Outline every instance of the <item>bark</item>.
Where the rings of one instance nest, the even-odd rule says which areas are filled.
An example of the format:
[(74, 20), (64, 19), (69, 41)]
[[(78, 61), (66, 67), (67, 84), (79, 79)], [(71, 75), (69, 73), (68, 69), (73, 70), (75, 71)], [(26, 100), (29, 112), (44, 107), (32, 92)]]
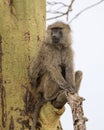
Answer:
[[(38, 41), (40, 41), (44, 35), (45, 29), (45, 0), (0, 0), (0, 130), (29, 130), (31, 129), (32, 121), (28, 112), (29, 110), (27, 105), (29, 100), (28, 99), (30, 95), (28, 88), (29, 84), (28, 77), (27, 71), (28, 73), (28, 68), (30, 61), (36, 53), (36, 48)], [(31, 96), (31, 102), (30, 101), (30, 105), (33, 100)]]
[(64, 113), (65, 109), (64, 107), (60, 109), (55, 108), (50, 102), (48, 102), (42, 106), (40, 113), (39, 120), (40, 124), (42, 124), (40, 128), (40, 130), (48, 130), (46, 129), (51, 130), (62, 130), (62, 128), (60, 122), (60, 116)]
[[(28, 78), (28, 67), (30, 63), (34, 56), (37, 52), (37, 45), (42, 39), (45, 33), (45, 0), (1, 0), (0, 3), (0, 130), (30, 130), (33, 125), (33, 120), (34, 108), (36, 104), (36, 102), (31, 93), (29, 89), (30, 87), (29, 81)], [(64, 111), (64, 107), (62, 110), (56, 109), (49, 103), (45, 103), (47, 104), (44, 104), (40, 112), (40, 116), (42, 117), (41, 124), (41, 130), (62, 130), (61, 125), (59, 120), (61, 115)], [(51, 120), (46, 120), (46, 118), (50, 119)], [(45, 109), (46, 113), (43, 113)], [(51, 118), (49, 118), (49, 115), (51, 115)]]

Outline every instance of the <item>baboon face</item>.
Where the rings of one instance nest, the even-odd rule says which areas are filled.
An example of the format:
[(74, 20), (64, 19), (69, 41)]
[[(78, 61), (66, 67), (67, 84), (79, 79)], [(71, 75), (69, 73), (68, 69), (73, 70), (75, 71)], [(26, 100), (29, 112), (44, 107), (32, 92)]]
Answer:
[(63, 36), (62, 32), (62, 28), (56, 27), (55, 28), (51, 28), (51, 33), (52, 43), (57, 44), (59, 44), (61, 40), (61, 39)]
[(66, 47), (64, 48), (69, 47), (70, 44), (71, 46), (71, 30), (69, 25), (67, 24), (62, 23), (64, 22), (57, 22), (53, 24), (48, 26), (47, 29), (45, 40), (46, 45), (47, 44), (51, 44), (56, 47)]

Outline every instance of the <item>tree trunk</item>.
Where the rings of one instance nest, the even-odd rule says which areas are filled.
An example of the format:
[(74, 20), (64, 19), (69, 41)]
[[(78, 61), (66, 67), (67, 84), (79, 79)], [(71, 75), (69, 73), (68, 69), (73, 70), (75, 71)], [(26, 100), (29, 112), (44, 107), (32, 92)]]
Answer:
[(45, 28), (45, 0), (0, 0), (0, 130), (30, 130), (31, 128), (32, 121), (27, 114), (26, 105), (28, 98), (29, 93), (27, 93), (27, 87), (29, 86), (28, 75), (28, 66), (35, 52), (34, 50), (36, 49), (37, 43), (44, 36)]
[[(45, 32), (45, 0), (0, 0), (0, 130), (31, 130), (31, 129), (33, 125), (33, 118), (35, 101), (29, 90), (29, 86), (30, 86), (28, 78), (28, 67), (30, 62), (36, 53), (37, 51), (36, 46), (37, 48), (37, 43), (43, 39)], [(64, 108), (60, 109), (57, 109), (52, 106), (48, 101), (41, 109), (40, 114), (39, 120), (41, 124), (41, 130), (62, 130), (61, 126), (60, 121), (59, 122), (60, 117), (64, 111)]]

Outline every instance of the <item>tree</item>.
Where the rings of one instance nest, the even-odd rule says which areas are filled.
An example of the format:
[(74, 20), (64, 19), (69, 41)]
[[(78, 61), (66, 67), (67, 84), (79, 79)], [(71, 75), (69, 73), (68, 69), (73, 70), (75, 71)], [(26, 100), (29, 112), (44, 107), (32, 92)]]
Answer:
[[(18, 1), (12, 0), (1, 0), (0, 3), (0, 98), (0, 105), (1, 103), (0, 112), (0, 130), (8, 130), (6, 129), (13, 130), (20, 130), (18, 129), (25, 130), (31, 130), (31, 127), (33, 123), (32, 116), (34, 113), (34, 109), (35, 101), (33, 98), (29, 89), (30, 83), (29, 85), (28, 74), (28, 67), (30, 62), (35, 54), (36, 56), (37, 50), (36, 52), (37, 43), (42, 40), (45, 30), (45, 0), (41, 1), (39, 0), (37, 1), (33, 0), (29, 1), (27, 0), (23, 1), (19, 0)], [(61, 130), (60, 117), (64, 111), (64, 108), (60, 109), (60, 110), (53, 107), (50, 103), (51, 102), (46, 102), (48, 103), (44, 104), (40, 112), (40, 117), (39, 119), (41, 123), (40, 129), (43, 130)], [(72, 10), (72, 6), (75, 0), (71, 0), (71, 4), (67, 5), (61, 3), (62, 4), (68, 8), (67, 12), (64, 13), (60, 12), (52, 12), (55, 13), (61, 14), (59, 17), (66, 15), (68, 19), (69, 12)], [(72, 95), (69, 94), (67, 95), (69, 104), (71, 105), (71, 100), (74, 100)], [(78, 13), (72, 20), (79, 16), (84, 10)], [(103, 2), (104, 0), (101, 0), (101, 1), (91, 6), (92, 7)], [(84, 100), (78, 96), (74, 95), (77, 97), (74, 99), (78, 98)], [(75, 123), (81, 120), (78, 118), (80, 120), (75, 120), (74, 124)], [(85, 9), (86, 10), (90, 8), (91, 7), (89, 7)], [(79, 109), (82, 107), (78, 104), (79, 105)], [(54, 5), (59, 3), (53, 3)], [(85, 120), (86, 122), (86, 118), (82, 118)], [(83, 113), (81, 116), (83, 117)], [(73, 117), (74, 119), (77, 117)], [(82, 102), (81, 100), (80, 105)], [(73, 111), (76, 112), (77, 110)]]
[[(28, 78), (28, 67), (31, 60), (36, 52), (37, 43), (42, 40), (45, 30), (45, 0), (41, 1), (34, 1), (36, 0), (28, 1), (29, 0), (24, 1), (18, 0), (19, 1), (11, 0), (4, 0), (6, 1), (1, 0), (0, 3), (0, 12), (1, 10), (0, 17), (0, 98), (0, 105), (1, 103), (0, 110), (0, 130), (31, 130), (32, 124), (33, 126), (34, 109), (35, 101), (30, 92), (29, 87), (30, 86)], [(44, 104), (40, 112), (40, 117), (39, 119), (41, 123), (41, 130), (62, 130), (61, 125), (59, 120), (64, 111), (64, 107), (61, 109), (57, 109), (52, 106), (50, 102), (46, 102), (48, 103)]]
[(15, 1), (17, 0), (1, 0), (0, 3), (0, 130), (30, 130), (31, 128), (32, 121), (30, 117), (29, 116), (27, 106), (29, 93), (28, 90), (29, 83), (28, 78), (28, 66), (34, 54), (36, 54), (36, 48), (38, 41), (40, 41), (44, 34), (45, 30), (45, 0), (37, 0), (39, 1), (34, 0), (28, 1), (30, 0), (20, 1), (22, 0)]

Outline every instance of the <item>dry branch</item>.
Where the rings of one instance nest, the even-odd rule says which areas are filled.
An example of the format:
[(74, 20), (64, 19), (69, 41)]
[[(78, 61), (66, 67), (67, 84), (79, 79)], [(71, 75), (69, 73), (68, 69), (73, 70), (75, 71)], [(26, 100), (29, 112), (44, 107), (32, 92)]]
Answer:
[[(47, 2), (47, 5), (50, 5), (51, 7), (60, 5), (63, 6), (53, 11), (52, 10), (48, 10), (47, 13), (54, 14), (55, 14), (57, 15), (49, 18), (47, 18), (47, 20), (51, 20), (56, 19), (61, 17), (66, 16), (66, 20), (68, 21), (69, 14), (72, 10), (73, 5), (75, 1), (76, 0), (71, 0), (70, 4), (68, 5), (64, 4), (66, 3), (60, 2)], [(104, 2), (104, 0), (101, 0), (85, 8), (80, 11), (74, 16), (73, 16), (69, 22), (70, 23), (77, 18), (83, 13), (92, 8), (95, 7), (103, 2)], [(68, 9), (64, 12), (61, 12), (60, 9), (61, 8), (63, 7), (63, 8), (67, 8)]]
[(48, 6), (49, 5), (53, 5), (51, 6), (55, 5), (59, 5), (59, 4), (63, 6), (68, 6), (68, 5), (62, 2), (49, 2), (47, 1)]
[[(46, 20), (50, 20), (58, 18), (66, 15), (67, 16), (67, 20), (68, 20), (68, 16), (70, 11), (72, 11), (72, 7), (75, 0), (71, 0), (71, 3), (68, 5), (65, 4), (61, 2), (56, 2), (50, 3), (52, 2), (48, 2), (46, 3), (52, 5), (56, 5), (60, 4), (64, 6), (62, 7), (67, 7), (68, 8), (67, 11), (62, 13), (63, 12), (58, 11), (58, 14), (60, 14), (54, 17), (49, 18)], [(56, 12), (57, 15), (57, 11), (55, 11), (54, 10), (54, 15), (55, 13)], [(48, 12), (49, 14), (49, 11)], [(51, 12), (51, 11), (50, 10), (50, 12)]]
[(83, 13), (88, 10), (102, 3), (103, 1), (104, 3), (104, 0), (100, 0), (102, 1), (98, 1), (98, 2), (91, 5), (85, 8), (75, 15), (70, 21), (70, 23), (78, 17)]
[(84, 117), (84, 113), (82, 103), (85, 99), (84, 98), (79, 96), (78, 93), (78, 92), (82, 78), (82, 72), (81, 71), (77, 71), (75, 75), (75, 79), (77, 91), (77, 93), (73, 94), (75, 95), (68, 93), (70, 92), (66, 92), (66, 95), (69, 106), (70, 105), (72, 113), (73, 119), (74, 130), (86, 130), (86, 125), (85, 124), (87, 120), (87, 119), (88, 118)]
[(67, 99), (72, 111), (73, 120), (74, 130), (86, 130), (86, 126), (85, 123), (87, 120), (86, 116), (85, 118), (84, 115), (82, 104), (82, 101), (84, 101), (84, 98), (80, 97), (77, 93), (73, 95), (69, 93), (66, 94)]

